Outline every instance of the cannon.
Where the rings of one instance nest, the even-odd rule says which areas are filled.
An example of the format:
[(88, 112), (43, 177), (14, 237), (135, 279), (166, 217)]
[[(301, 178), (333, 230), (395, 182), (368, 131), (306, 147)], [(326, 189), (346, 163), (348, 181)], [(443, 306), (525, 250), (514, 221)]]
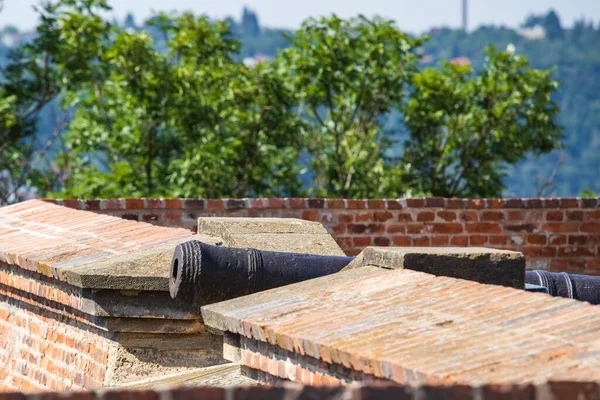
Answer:
[(177, 245), (171, 263), (169, 289), (171, 297), (198, 308), (203, 305), (214, 303), (250, 294), (335, 273), (347, 266), (355, 258), (342, 256), (326, 256), (307, 254), (263, 251), (244, 248), (233, 248), (209, 245), (198, 241), (190, 241)]
[[(210, 245), (193, 240), (178, 245), (175, 249), (170, 268), (169, 290), (172, 298), (179, 300), (197, 309), (204, 305), (210, 304), (339, 272), (352, 261), (355, 257), (333, 256), (264, 251), (245, 248), (233, 248)], [(527, 290), (535, 292), (543, 291), (551, 295), (587, 301), (593, 304), (600, 304), (600, 277), (577, 275), (562, 273), (550, 273), (546, 271), (526, 271)]]
[(550, 295), (554, 296), (574, 299), (588, 302), (596, 305), (600, 304), (600, 277), (574, 274), (569, 274), (564, 272), (558, 273), (553, 273), (542, 270), (536, 270), (534, 271), (526, 271), (525, 283), (545, 287)]

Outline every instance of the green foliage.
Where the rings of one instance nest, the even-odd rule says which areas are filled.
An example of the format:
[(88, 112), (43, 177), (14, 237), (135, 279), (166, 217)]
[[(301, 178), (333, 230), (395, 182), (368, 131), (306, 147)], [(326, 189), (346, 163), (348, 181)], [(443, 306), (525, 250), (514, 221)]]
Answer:
[[(504, 167), (514, 164), (529, 153), (542, 154), (557, 148), (560, 130), (555, 121), (558, 110), (551, 97), (557, 87), (547, 71), (532, 70), (524, 58), (490, 50), (487, 65), (479, 72), (445, 63), (440, 70), (418, 71), (419, 55), (425, 39), (413, 38), (398, 30), (390, 20), (358, 18), (343, 20), (335, 16), (307, 20), (272, 61), (249, 68), (240, 62), (248, 43), (278, 43), (279, 32), (260, 28), (255, 14), (246, 11), (243, 23), (231, 31), (230, 23), (188, 13), (155, 15), (139, 30), (131, 17), (124, 29), (101, 18), (109, 9), (105, 0), (60, 0), (41, 9), (36, 39), (14, 52), (0, 85), (0, 202), (14, 201), (22, 187), (36, 187), (40, 193), (63, 197), (199, 197), (288, 196), (308, 195), (332, 197), (379, 197), (426, 193), (439, 195), (488, 196), (500, 194)], [(42, 115), (55, 104), (61, 107), (63, 118), (46, 132), (47, 144), (41, 149), (35, 142), (35, 130), (47, 122)], [(402, 131), (392, 118), (403, 119), (411, 134), (404, 155), (391, 140)], [(51, 168), (41, 168), (40, 161), (51, 148), (58, 148)], [(312, 185), (302, 185), (307, 175)]]
[(306, 116), (308, 125), (307, 140), (313, 174), (312, 194), (318, 196), (347, 197), (373, 197), (387, 195), (386, 175), (390, 171), (384, 160), (383, 153), (386, 143), (379, 119), (393, 109), (402, 100), (407, 82), (415, 72), (418, 58), (414, 52), (421, 40), (413, 39), (395, 28), (392, 22), (377, 18), (371, 21), (363, 17), (347, 20), (343, 20), (335, 16), (319, 19), (307, 19), (291, 40), (291, 47), (281, 51), (276, 62), (285, 75), (293, 92), (297, 95), (299, 112)]
[(70, 197), (159, 196), (213, 197), (228, 196), (299, 194), (297, 157), (302, 144), (298, 119), (290, 110), (290, 95), (268, 65), (251, 70), (232, 59), (240, 45), (231, 38), (227, 24), (186, 13), (176, 16), (160, 14), (150, 21), (167, 37), (168, 53), (155, 51), (153, 38), (143, 31), (133, 32), (119, 29), (102, 20), (94, 6), (104, 10), (105, 4), (90, 2), (90, 7), (64, 0), (50, 10), (47, 33), (42, 31), (41, 40), (59, 35), (58, 46), (52, 47), (55, 72), (60, 73), (63, 107), (77, 110), (63, 137), (67, 151), (57, 155), (57, 166), (68, 172), (59, 195)]
[(410, 164), (415, 175), (415, 184), (421, 185), (424, 191), (437, 196), (450, 197), (500, 197), (504, 187), (502, 181), (507, 165), (514, 165), (530, 151), (537, 155), (550, 152), (560, 146), (561, 129), (554, 121), (559, 109), (550, 98), (558, 85), (550, 76), (551, 71), (532, 70), (524, 56), (514, 56), (507, 52), (499, 52), (492, 46), (487, 51), (488, 59), (481, 72), (475, 74), (471, 66), (458, 66), (445, 62), (440, 70), (430, 68), (415, 76), (413, 80), (414, 89), (404, 109), (405, 122), (411, 136), (406, 145), (405, 161)]
[(592, 198), (599, 197), (599, 194), (590, 189), (584, 189), (579, 195), (579, 197), (586, 198)]

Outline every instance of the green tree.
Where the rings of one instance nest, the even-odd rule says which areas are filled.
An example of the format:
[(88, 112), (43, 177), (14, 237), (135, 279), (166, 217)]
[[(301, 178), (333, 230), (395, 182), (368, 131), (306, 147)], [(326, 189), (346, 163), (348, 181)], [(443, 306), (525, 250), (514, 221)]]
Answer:
[(507, 165), (514, 165), (529, 152), (537, 155), (547, 153), (560, 147), (561, 129), (555, 122), (559, 110), (551, 98), (558, 85), (550, 76), (551, 71), (531, 70), (526, 58), (505, 52), (498, 52), (493, 46), (487, 49), (488, 58), (481, 72), (476, 74), (470, 66), (458, 66), (445, 62), (440, 70), (427, 69), (413, 77), (414, 90), (404, 108), (405, 123), (411, 135), (406, 144), (404, 160), (413, 167), (415, 185), (421, 185), (423, 190), (437, 196), (452, 197), (500, 197), (504, 188), (502, 181)]
[[(157, 52), (152, 38), (145, 32), (128, 32), (106, 22), (101, 16), (109, 8), (103, 0), (62, 0), (45, 8), (35, 44), (25, 48), (25, 59), (32, 65), (28, 70), (19, 62), (8, 67), (18, 79), (9, 80), (19, 92), (13, 97), (7, 96), (5, 108), (10, 111), (30, 97), (43, 105), (59, 97), (64, 110), (74, 110), (74, 115), (62, 135), (67, 150), (57, 155), (57, 167), (66, 174), (58, 195), (71, 197), (162, 196), (197, 196), (296, 195), (300, 193), (298, 157), (302, 145), (301, 122), (292, 111), (292, 96), (269, 65), (251, 69), (234, 60), (240, 44), (232, 39), (227, 24), (186, 13), (176, 16), (161, 14), (148, 21), (161, 31), (168, 47), (167, 53)], [(40, 60), (46, 60), (48, 80), (35, 72)], [(20, 115), (12, 123), (7, 112), (6, 125), (29, 122)], [(34, 127), (36, 120), (32, 117), (29, 127)]]
[(312, 194), (316, 196), (349, 197), (374, 197), (387, 194), (386, 173), (388, 166), (383, 158), (387, 143), (380, 119), (397, 105), (404, 95), (408, 83), (415, 72), (418, 58), (414, 51), (423, 41), (410, 37), (397, 29), (391, 21), (376, 18), (372, 20), (361, 17), (348, 20), (339, 19), (336, 15), (327, 18), (306, 20), (291, 40), (291, 46), (281, 51), (276, 61), (298, 100), (298, 112), (306, 118), (308, 150), (310, 154), (313, 179)]

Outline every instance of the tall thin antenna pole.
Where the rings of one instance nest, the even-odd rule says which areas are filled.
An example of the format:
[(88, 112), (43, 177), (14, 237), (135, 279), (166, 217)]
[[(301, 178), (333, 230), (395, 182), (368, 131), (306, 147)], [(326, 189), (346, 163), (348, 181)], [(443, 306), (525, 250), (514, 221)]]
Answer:
[(466, 32), (467, 32), (468, 26), (468, 0), (462, 0), (462, 23), (463, 31)]

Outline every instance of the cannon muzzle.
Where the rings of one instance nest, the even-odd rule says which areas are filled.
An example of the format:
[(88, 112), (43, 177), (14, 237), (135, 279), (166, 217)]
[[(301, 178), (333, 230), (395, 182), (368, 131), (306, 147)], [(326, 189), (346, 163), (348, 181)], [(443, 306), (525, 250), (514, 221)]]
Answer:
[(171, 264), (169, 284), (171, 298), (180, 300), (197, 308), (203, 305), (214, 303), (265, 290), (331, 274), (338, 272), (352, 261), (354, 257), (332, 256), (263, 251), (254, 249), (213, 246), (197, 241), (190, 241), (178, 245), (175, 250)]

